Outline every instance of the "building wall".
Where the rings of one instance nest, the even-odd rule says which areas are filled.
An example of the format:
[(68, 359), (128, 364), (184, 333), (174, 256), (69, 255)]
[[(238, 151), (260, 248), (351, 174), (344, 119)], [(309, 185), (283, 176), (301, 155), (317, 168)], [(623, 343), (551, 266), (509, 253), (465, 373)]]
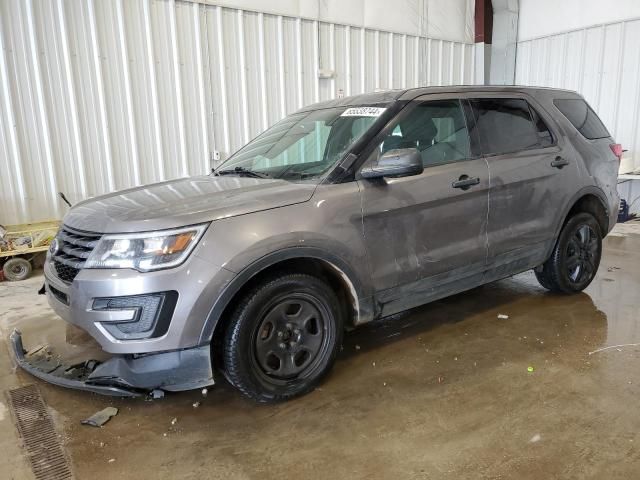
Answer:
[[(56, 194), (62, 190), (72, 202), (137, 185), (208, 172), (220, 154), (221, 160), (278, 119), (304, 105), (331, 98), (382, 89), (444, 84), (473, 83), (473, 44), (298, 17), (264, 13), (190, 1), (148, 0), (0, 0), (0, 203), (0, 223), (9, 224), (63, 217), (66, 207)], [(318, 70), (336, 72), (331, 78), (318, 78)]]
[[(640, 50), (640, 2), (622, 0), (615, 2), (604, 2), (592, 0), (580, 1), (553, 2), (545, 0), (522, 0), (520, 5), (519, 38), (517, 47), (516, 84), (549, 86), (579, 91), (598, 113), (617, 141), (627, 150), (621, 166), (622, 173), (640, 168)], [(611, 19), (610, 23), (593, 24), (598, 19)]]
[(270, 0), (266, 2), (262, 0), (200, 0), (201, 2), (248, 10), (261, 11), (272, 14), (290, 16), (341, 24), (419, 36), (424, 36), (460, 42), (473, 42), (474, 33), (473, 24), (473, 17), (475, 0), (395, 0), (391, 2), (387, 0)]
[(519, 0), (519, 10), (520, 14), (518, 30), (519, 40), (523, 41), (604, 24), (613, 23), (640, 17), (640, 3), (636, 0), (615, 0), (611, 1), (595, 0)]

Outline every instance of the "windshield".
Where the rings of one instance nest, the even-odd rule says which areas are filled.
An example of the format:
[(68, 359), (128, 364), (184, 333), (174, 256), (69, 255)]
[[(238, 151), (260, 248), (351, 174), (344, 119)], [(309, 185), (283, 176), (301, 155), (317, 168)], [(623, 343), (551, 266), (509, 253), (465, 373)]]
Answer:
[(319, 179), (341, 159), (349, 149), (375, 122), (385, 109), (374, 106), (329, 108), (293, 114), (285, 118), (268, 129), (241, 149), (220, 166), (216, 171), (215, 175), (242, 175), (263, 178), (276, 178), (294, 181)]

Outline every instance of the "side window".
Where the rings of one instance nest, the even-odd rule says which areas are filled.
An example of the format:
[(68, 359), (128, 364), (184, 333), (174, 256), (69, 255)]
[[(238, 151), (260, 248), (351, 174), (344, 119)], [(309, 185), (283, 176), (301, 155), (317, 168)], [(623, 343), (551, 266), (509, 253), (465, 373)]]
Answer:
[(545, 147), (550, 146), (554, 143), (554, 139), (552, 134), (550, 130), (544, 121), (535, 109), (530, 105), (529, 106), (530, 110), (535, 124), (539, 142), (541, 147)]
[(586, 139), (608, 138), (610, 135), (606, 128), (595, 112), (589, 106), (583, 99), (557, 99), (553, 102), (560, 111)]
[(380, 153), (395, 149), (415, 148), (420, 152), (424, 167), (455, 161), (463, 160), (470, 157), (469, 137), (462, 109), (458, 100), (443, 100), (441, 101), (430, 101), (419, 104), (405, 117), (400, 121), (380, 145)]
[(550, 132), (541, 120), (541, 125), (535, 124), (528, 104), (524, 99), (508, 98), (491, 98), (489, 99), (476, 99), (471, 101), (474, 110), (483, 153), (488, 154), (500, 154), (514, 152), (548, 145), (552, 143)]

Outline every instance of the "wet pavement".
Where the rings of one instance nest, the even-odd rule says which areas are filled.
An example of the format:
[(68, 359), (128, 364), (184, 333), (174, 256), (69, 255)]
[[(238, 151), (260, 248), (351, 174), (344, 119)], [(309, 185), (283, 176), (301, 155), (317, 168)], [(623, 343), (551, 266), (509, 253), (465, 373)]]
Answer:
[[(640, 394), (640, 346), (604, 347), (640, 343), (640, 223), (617, 230), (605, 240), (605, 251), (598, 275), (585, 293), (568, 297), (550, 294), (538, 286), (531, 272), (488, 285), (348, 333), (336, 367), (319, 389), (304, 398), (273, 406), (256, 405), (236, 394), (223, 380), (203, 398), (201, 391), (169, 394), (162, 400), (116, 399), (53, 387), (12, 368), (5, 341), (0, 344), (0, 390), (37, 382), (52, 413), (79, 479), (99, 479), (248, 478), (421, 478), (432, 479), (493, 478), (537, 479), (542, 478), (638, 478), (640, 470), (640, 417), (636, 411)], [(35, 294), (42, 281), (37, 276), (25, 282), (0, 285), (0, 328), (4, 341), (15, 326), (22, 330), (26, 349), (46, 342), (69, 357), (80, 359), (96, 353), (96, 346), (82, 333), (67, 326), (52, 313), (43, 297)], [(0, 401), (0, 445), (5, 459), (2, 478), (30, 478), (3, 395)], [(103, 428), (84, 427), (79, 421), (110, 405), (120, 410)]]

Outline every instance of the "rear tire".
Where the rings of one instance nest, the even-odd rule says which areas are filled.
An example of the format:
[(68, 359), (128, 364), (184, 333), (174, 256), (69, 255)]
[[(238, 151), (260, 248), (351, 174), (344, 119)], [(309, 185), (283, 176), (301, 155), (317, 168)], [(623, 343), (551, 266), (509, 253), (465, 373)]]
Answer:
[(308, 274), (280, 274), (264, 281), (248, 292), (242, 299), (232, 315), (223, 340), (223, 365), (225, 377), (246, 396), (258, 402), (269, 403), (281, 401), (305, 394), (314, 389), (331, 368), (342, 342), (343, 322), (339, 300), (333, 290), (322, 280)]
[(4, 276), (7, 280), (12, 281), (19, 281), (24, 280), (29, 277), (32, 271), (32, 266), (30, 262), (24, 258), (16, 257), (17, 258), (12, 258), (5, 262), (3, 269)]
[(541, 285), (550, 291), (567, 294), (580, 292), (588, 286), (595, 276), (600, 262), (602, 251), (602, 235), (600, 227), (595, 218), (590, 213), (579, 213), (568, 220), (561, 231), (551, 256), (544, 264), (534, 270), (536, 277)]

